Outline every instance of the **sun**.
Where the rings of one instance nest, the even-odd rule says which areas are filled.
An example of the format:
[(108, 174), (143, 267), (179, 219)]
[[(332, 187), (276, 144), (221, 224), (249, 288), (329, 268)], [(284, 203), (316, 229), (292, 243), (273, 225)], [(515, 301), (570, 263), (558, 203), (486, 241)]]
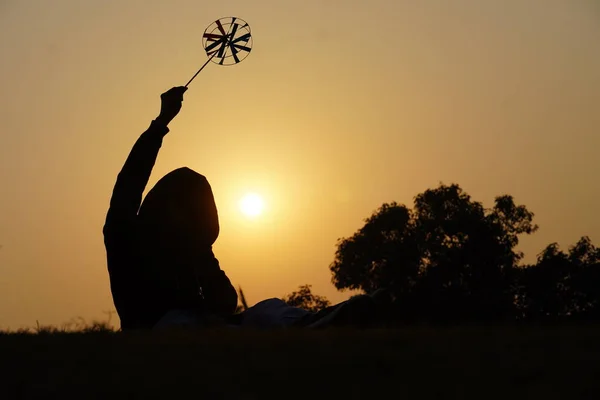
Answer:
[(257, 217), (263, 212), (264, 208), (264, 202), (261, 196), (255, 193), (247, 193), (240, 199), (239, 205), (241, 212), (248, 217)]

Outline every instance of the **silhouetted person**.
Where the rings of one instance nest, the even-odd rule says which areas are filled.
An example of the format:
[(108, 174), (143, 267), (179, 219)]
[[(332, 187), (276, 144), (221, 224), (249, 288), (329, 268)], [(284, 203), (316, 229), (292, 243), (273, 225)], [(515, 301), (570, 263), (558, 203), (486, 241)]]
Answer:
[(224, 317), (233, 313), (237, 304), (237, 293), (212, 252), (212, 246), (219, 234), (218, 214), (211, 188), (205, 177), (187, 168), (177, 169), (164, 176), (147, 195), (142, 204), (142, 195), (148, 181), (164, 137), (169, 131), (168, 125), (181, 109), (185, 87), (175, 87), (163, 94), (160, 114), (139, 138), (133, 147), (116, 181), (103, 231), (112, 293), (123, 330), (151, 328), (169, 311), (176, 310)]

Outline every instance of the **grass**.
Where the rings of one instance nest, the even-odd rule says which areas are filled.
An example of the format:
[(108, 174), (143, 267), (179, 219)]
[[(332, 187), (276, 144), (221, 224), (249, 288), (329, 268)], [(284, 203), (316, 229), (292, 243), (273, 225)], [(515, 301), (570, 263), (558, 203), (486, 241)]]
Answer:
[(113, 312), (110, 312), (107, 321), (102, 321), (94, 320), (88, 323), (83, 317), (74, 318), (71, 320), (58, 326), (50, 325), (44, 325), (37, 321), (35, 326), (31, 327), (25, 327), (14, 330), (7, 329), (9, 330), (0, 329), (0, 335), (4, 336), (13, 334), (40, 334), (76, 333), (107, 332), (114, 332), (118, 329), (111, 324)]
[(600, 387), (600, 327), (532, 327), (411, 328), (389, 331), (353, 331), (349, 330), (264, 332), (216, 330), (118, 333), (108, 330), (92, 330), (87, 332), (51, 331), (8, 333), (0, 335), (0, 398), (83, 398), (88, 399), (145, 398), (252, 399), (279, 398), (294, 399), (317, 398), (470, 398), (501, 399), (528, 398), (559, 399), (596, 398)]

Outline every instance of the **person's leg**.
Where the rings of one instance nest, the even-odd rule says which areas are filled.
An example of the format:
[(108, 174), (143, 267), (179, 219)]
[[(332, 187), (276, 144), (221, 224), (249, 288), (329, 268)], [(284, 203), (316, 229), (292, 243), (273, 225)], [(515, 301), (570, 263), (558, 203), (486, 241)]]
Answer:
[(360, 295), (338, 304), (326, 308), (315, 313), (299, 308), (290, 306), (280, 299), (274, 298), (262, 301), (240, 314), (234, 316), (239, 327), (261, 328), (315, 328), (338, 327), (344, 326), (361, 328), (379, 325), (386, 320), (385, 309), (385, 304), (391, 301), (389, 293), (383, 290), (379, 290), (371, 295)]
[(312, 313), (300, 308), (290, 306), (281, 299), (273, 298), (264, 300), (249, 308), (242, 313), (240, 325), (242, 327), (265, 329), (276, 328), (285, 328), (293, 326), (300, 320)]
[(307, 327), (312, 328), (343, 327), (349, 327), (362, 328), (371, 326), (377, 322), (377, 305), (369, 295), (362, 295), (356, 296), (344, 302), (339, 304), (330, 310), (323, 310), (328, 312), (324, 313), (321, 318), (318, 318), (310, 323)]
[(389, 318), (387, 314), (388, 310), (388, 304), (392, 302), (390, 293), (384, 289), (380, 289), (370, 295), (361, 295), (355, 296), (348, 300), (320, 311), (317, 313), (307, 316), (298, 322), (298, 326), (310, 328), (345, 327), (363, 328), (380, 326), (386, 322)]

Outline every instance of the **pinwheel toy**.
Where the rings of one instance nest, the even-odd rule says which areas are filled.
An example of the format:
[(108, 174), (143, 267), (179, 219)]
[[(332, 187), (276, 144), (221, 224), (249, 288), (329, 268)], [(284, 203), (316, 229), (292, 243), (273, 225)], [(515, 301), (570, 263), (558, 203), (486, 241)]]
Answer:
[(223, 65), (227, 66), (236, 64), (242, 61), (249, 55), (252, 48), (252, 39), (250, 27), (244, 20), (236, 17), (226, 17), (213, 22), (205, 31), (203, 35), (203, 46), (209, 58), (187, 83), (186, 88), (204, 68), (211, 61), (219, 65)]

